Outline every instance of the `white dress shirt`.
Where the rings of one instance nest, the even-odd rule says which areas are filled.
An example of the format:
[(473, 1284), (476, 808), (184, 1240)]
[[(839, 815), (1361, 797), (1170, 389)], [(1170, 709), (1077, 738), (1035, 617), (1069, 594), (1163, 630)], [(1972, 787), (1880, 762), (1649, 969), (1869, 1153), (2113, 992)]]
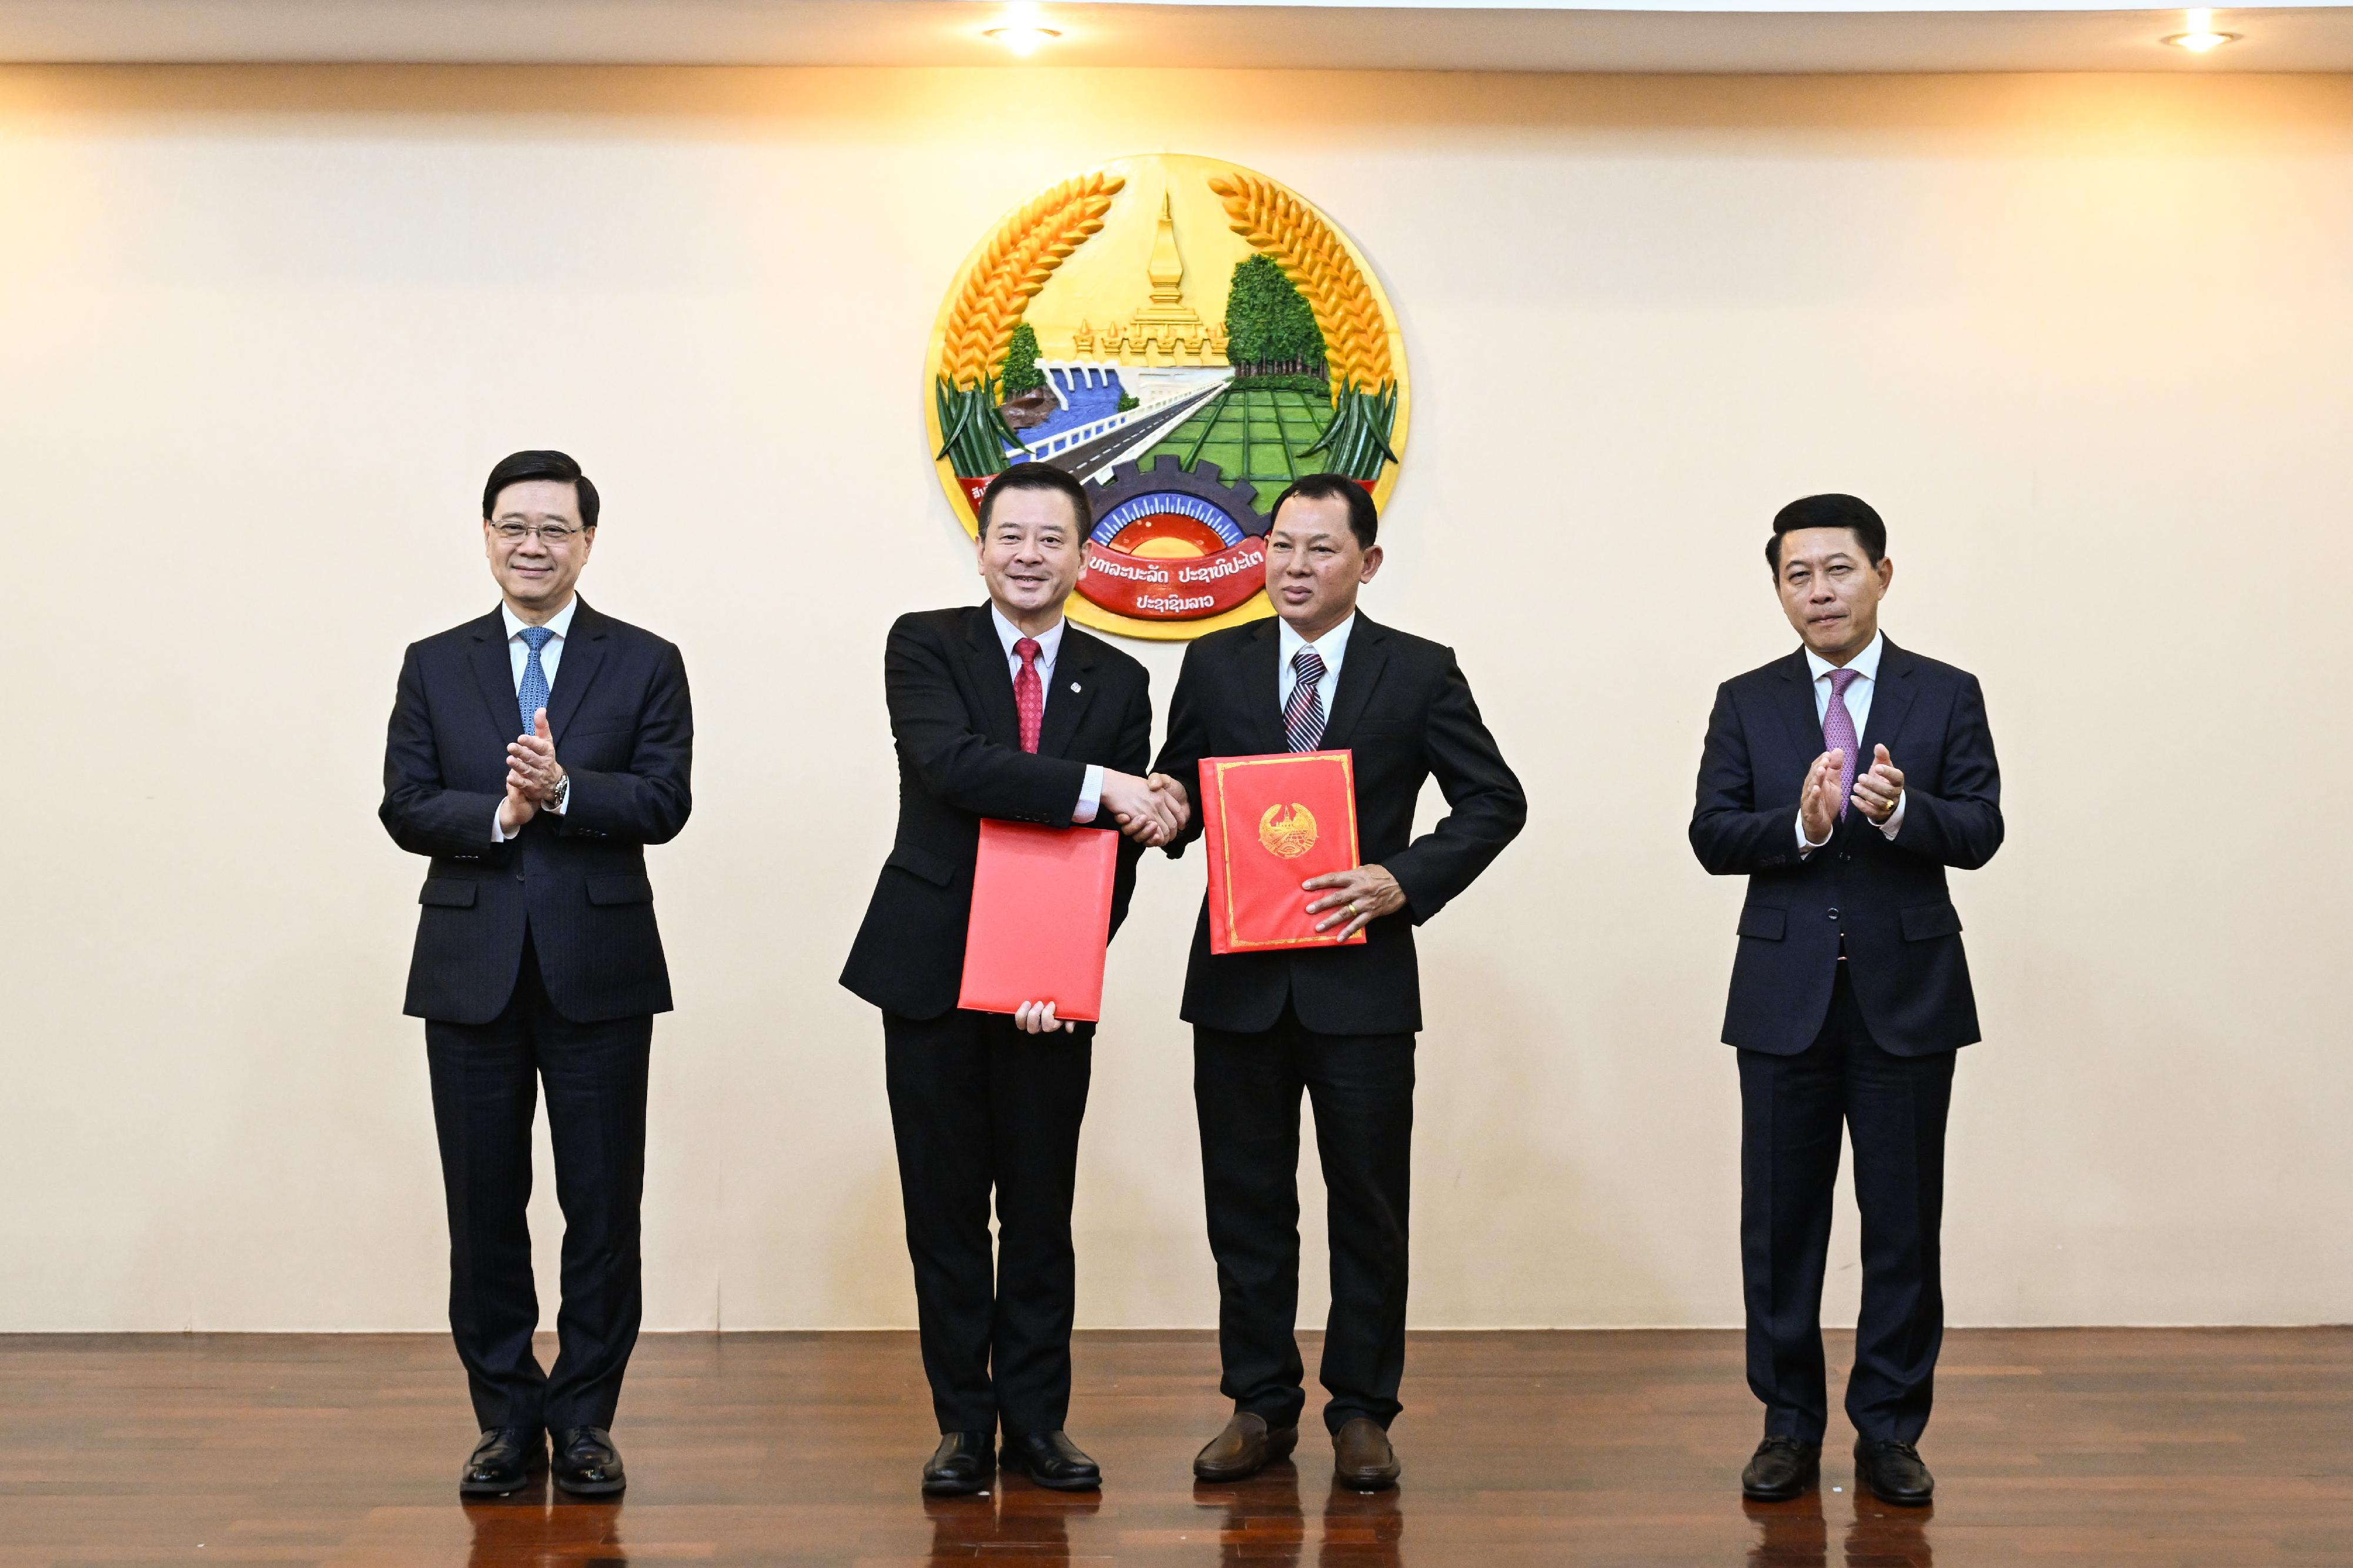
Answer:
[(1317, 697), (1328, 722), (1342, 666), (1357, 613), (1352, 611), (1348, 616), (1311, 644), (1285, 620), (1279, 620), (1278, 713), (1286, 713), (1299, 680), (1293, 659), (1301, 649), (1313, 647), (1324, 664), (1324, 672), (1317, 685)]
[[(1054, 670), (1067, 620), (1058, 620), (1054, 626), (1033, 637), (1039, 648), (1035, 663), (1043, 696), (1050, 703), (1054, 692)], [(1090, 824), (1098, 813), (1105, 770), (1099, 764), (1087, 764), (1080, 796), (1071, 815), (1073, 824)], [(1015, 646), (1027, 634), (1019, 630), (993, 602), (990, 614), (1008, 663), (1008, 674), (1018, 681), (1023, 661)]]
[[(543, 626), (554, 635), (546, 641), (540, 653), (541, 666), (552, 693), (570, 627), (579, 604), (575, 595)], [(519, 700), (530, 649), (522, 634), (527, 626), (502, 600), (500, 611), (508, 635), (512, 682)], [(493, 808), (493, 843), (501, 843), (515, 836), (506, 832), (499, 816), (501, 808)], [(562, 815), (562, 806), (543, 805), (540, 808)]]
[[(1884, 648), (1883, 634), (1875, 634), (1870, 644), (1844, 667), (1859, 678), (1849, 683), (1842, 700), (1852, 721), (1860, 753), (1862, 738), (1868, 733), (1868, 721)], [(1803, 650), (1812, 677), (1818, 725), (1825, 721), (1832, 692), (1832, 673), (1839, 668), (1810, 649)], [(1891, 841), (1897, 837), (1909, 793), (1899, 794), (1896, 808), (1883, 823), (1873, 824)], [(1801, 857), (1829, 842), (1827, 838), (1818, 844), (1806, 837), (1802, 802), (1799, 813), (1797, 832)], [(1871, 759), (1859, 754), (1853, 760), (1858, 778), (1870, 771)]]

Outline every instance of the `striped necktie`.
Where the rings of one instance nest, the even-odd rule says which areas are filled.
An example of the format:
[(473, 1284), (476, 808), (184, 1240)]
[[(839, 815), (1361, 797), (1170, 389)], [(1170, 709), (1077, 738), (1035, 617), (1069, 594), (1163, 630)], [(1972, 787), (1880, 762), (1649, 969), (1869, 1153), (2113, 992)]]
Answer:
[(1312, 752), (1320, 744), (1326, 721), (1318, 688), (1326, 668), (1321, 657), (1313, 647), (1301, 647), (1293, 659), (1297, 682), (1284, 715), (1287, 746), (1293, 752)]

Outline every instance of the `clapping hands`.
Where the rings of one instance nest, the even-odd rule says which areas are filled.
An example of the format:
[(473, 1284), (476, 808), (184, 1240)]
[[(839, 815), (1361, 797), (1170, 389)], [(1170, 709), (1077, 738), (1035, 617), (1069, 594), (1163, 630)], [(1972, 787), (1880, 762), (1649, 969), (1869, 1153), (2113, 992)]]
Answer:
[(520, 830), (554, 794), (565, 773), (556, 759), (545, 709), (534, 712), (533, 731), (510, 743), (507, 750), (508, 772), (505, 798), (500, 809), (500, 825), (509, 835)]
[(1101, 805), (1112, 813), (1122, 832), (1147, 848), (1167, 845), (1182, 831), (1190, 818), (1189, 796), (1182, 784), (1170, 775), (1156, 773), (1145, 777), (1107, 771), (1104, 776)]
[(1875, 745), (1873, 764), (1869, 770), (1857, 778), (1852, 797), (1854, 805), (1873, 824), (1883, 825), (1892, 817), (1901, 802), (1905, 786), (1905, 774), (1894, 765), (1886, 746)]
[(1819, 755), (1810, 767), (1800, 795), (1800, 826), (1808, 845), (1820, 846), (1829, 842), (1844, 805), (1843, 790), (1844, 752), (1837, 748)]

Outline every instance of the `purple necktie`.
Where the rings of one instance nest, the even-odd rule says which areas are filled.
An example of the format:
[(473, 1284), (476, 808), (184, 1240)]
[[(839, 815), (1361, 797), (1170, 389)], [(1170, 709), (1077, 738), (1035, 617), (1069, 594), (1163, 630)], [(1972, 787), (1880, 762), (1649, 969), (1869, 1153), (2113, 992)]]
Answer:
[(1845, 692), (1862, 674), (1852, 668), (1838, 668), (1830, 672), (1831, 690), (1822, 724), (1825, 749), (1841, 751), (1842, 758), (1840, 818), (1844, 819), (1858, 771), (1858, 739), (1853, 721), (1845, 702)]

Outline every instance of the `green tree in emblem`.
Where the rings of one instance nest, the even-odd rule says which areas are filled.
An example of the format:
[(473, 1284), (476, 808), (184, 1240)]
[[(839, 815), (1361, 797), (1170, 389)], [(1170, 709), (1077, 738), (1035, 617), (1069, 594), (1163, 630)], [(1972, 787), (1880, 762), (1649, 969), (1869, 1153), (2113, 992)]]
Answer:
[(1325, 345), (1311, 308), (1281, 267), (1269, 256), (1256, 253), (1235, 266), (1224, 319), (1229, 338), (1228, 357), (1242, 379), (1260, 380), (1272, 377), (1303, 378), (1320, 384), (1325, 378)]
[(1045, 388), (1047, 383), (1043, 373), (1039, 369), (1039, 343), (1033, 328), (1025, 321), (1016, 326), (1010, 339), (998, 379), (1002, 396), (1008, 400), (1023, 394)]

